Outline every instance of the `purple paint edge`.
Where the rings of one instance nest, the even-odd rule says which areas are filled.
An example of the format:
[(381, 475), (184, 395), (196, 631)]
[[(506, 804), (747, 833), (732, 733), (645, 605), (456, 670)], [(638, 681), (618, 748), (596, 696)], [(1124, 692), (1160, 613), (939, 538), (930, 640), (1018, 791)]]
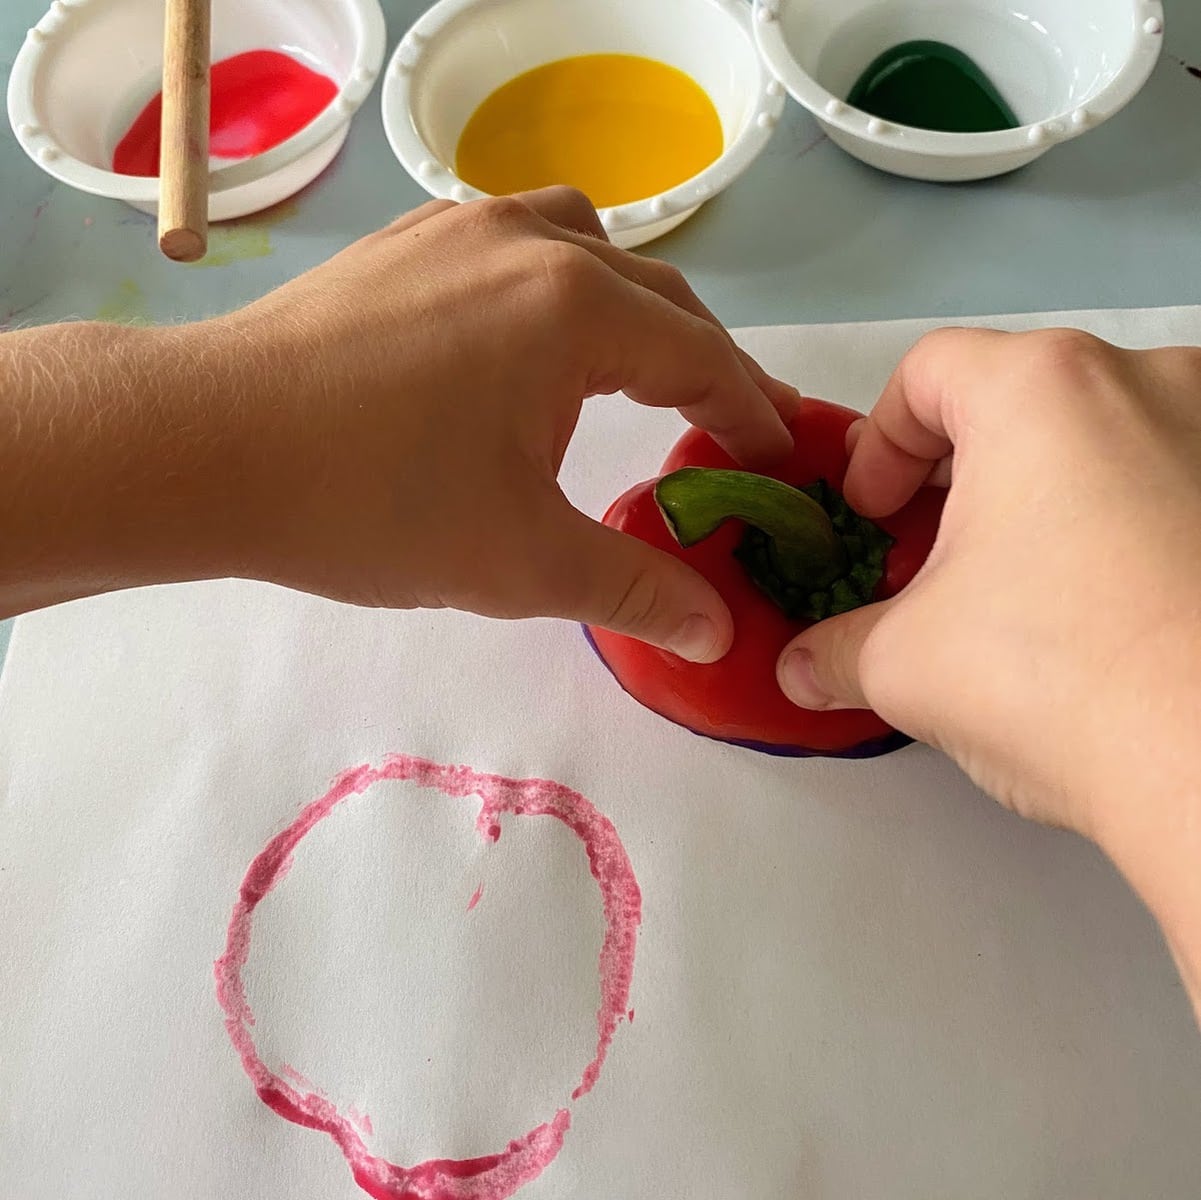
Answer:
[[(683, 723), (656, 712), (660, 717), (698, 737), (711, 741), (734, 746), (775, 757), (800, 759), (817, 758), (860, 760), (882, 756), (912, 744), (915, 739), (897, 730), (859, 743), (844, 750), (825, 750), (793, 745), (774, 744), (745, 739), (723, 738), (703, 733)], [(628, 696), (633, 694), (625, 687), (599, 649), (588, 627), (582, 623), (580, 627), (589, 646), (606, 670)]]

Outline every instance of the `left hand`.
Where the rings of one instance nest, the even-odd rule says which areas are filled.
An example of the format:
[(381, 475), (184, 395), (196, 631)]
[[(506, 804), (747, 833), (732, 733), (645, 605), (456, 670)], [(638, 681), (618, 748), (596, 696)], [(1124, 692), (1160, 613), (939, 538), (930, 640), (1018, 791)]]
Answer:
[(719, 658), (731, 644), (732, 624), (724, 602), (704, 579), (674, 558), (584, 517), (567, 502), (555, 480), (585, 397), (623, 390), (639, 403), (675, 408), (746, 464), (766, 463), (787, 454), (792, 443), (784, 422), (796, 404), (795, 390), (772, 379), (736, 346), (674, 268), (612, 247), (592, 207), (580, 193), (560, 188), (462, 205), (430, 203), (241, 311), (207, 324), (207, 336), (219, 338), (250, 372), (243, 389), (256, 451), (249, 523), (257, 539), (245, 556), (255, 576), (355, 603), (396, 607), (454, 607), (500, 617), (551, 615), (602, 625), (703, 662)]

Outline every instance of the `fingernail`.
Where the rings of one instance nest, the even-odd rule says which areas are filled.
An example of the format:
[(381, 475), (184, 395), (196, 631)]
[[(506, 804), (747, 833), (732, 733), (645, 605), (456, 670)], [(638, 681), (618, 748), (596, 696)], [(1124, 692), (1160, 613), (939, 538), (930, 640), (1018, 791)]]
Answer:
[(813, 656), (807, 649), (797, 648), (788, 652), (779, 663), (777, 677), (780, 687), (790, 701), (800, 707), (813, 710), (823, 710), (831, 706), (832, 700), (818, 684), (814, 668)]
[(702, 663), (713, 661), (718, 641), (718, 629), (713, 621), (701, 614), (693, 614), (687, 618), (674, 635), (667, 640), (664, 647), (679, 657), (691, 662)]

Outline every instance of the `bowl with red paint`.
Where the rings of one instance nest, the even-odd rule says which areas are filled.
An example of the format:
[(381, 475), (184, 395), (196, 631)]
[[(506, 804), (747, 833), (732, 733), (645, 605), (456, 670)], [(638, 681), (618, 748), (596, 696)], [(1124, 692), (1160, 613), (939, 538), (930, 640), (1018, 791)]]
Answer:
[[(386, 37), (379, 0), (212, 0), (212, 123), (209, 220), (233, 219), (272, 206), (306, 186), (330, 163), (346, 139), (351, 119), (371, 91), (383, 61)], [(155, 212), (158, 199), (158, 136), (165, 0), (56, 0), (29, 33), (14, 62), (8, 89), (8, 116), (18, 142), (34, 162), (54, 178), (88, 193), (124, 201), (145, 212)]]

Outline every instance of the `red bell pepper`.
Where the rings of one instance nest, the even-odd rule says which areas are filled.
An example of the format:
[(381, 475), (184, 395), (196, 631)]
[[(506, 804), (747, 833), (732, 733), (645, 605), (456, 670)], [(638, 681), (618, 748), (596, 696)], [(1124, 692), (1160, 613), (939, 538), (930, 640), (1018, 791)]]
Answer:
[(747, 474), (707, 435), (693, 428), (681, 438), (664, 462), (662, 477), (636, 485), (612, 504), (603, 521), (683, 560), (707, 578), (724, 598), (734, 618), (734, 642), (728, 654), (716, 664), (693, 664), (633, 639), (595, 626), (586, 630), (593, 647), (623, 688), (645, 706), (701, 735), (781, 756), (869, 757), (894, 750), (910, 741), (870, 710), (806, 711), (789, 703), (774, 679), (776, 661), (785, 644), (816, 619), (896, 594), (914, 577), (933, 547), (946, 492), (925, 487), (900, 511), (873, 524), (853, 513), (840, 496), (847, 465), (846, 430), (861, 414), (822, 401), (806, 398), (793, 421), (794, 452), (770, 477)]

